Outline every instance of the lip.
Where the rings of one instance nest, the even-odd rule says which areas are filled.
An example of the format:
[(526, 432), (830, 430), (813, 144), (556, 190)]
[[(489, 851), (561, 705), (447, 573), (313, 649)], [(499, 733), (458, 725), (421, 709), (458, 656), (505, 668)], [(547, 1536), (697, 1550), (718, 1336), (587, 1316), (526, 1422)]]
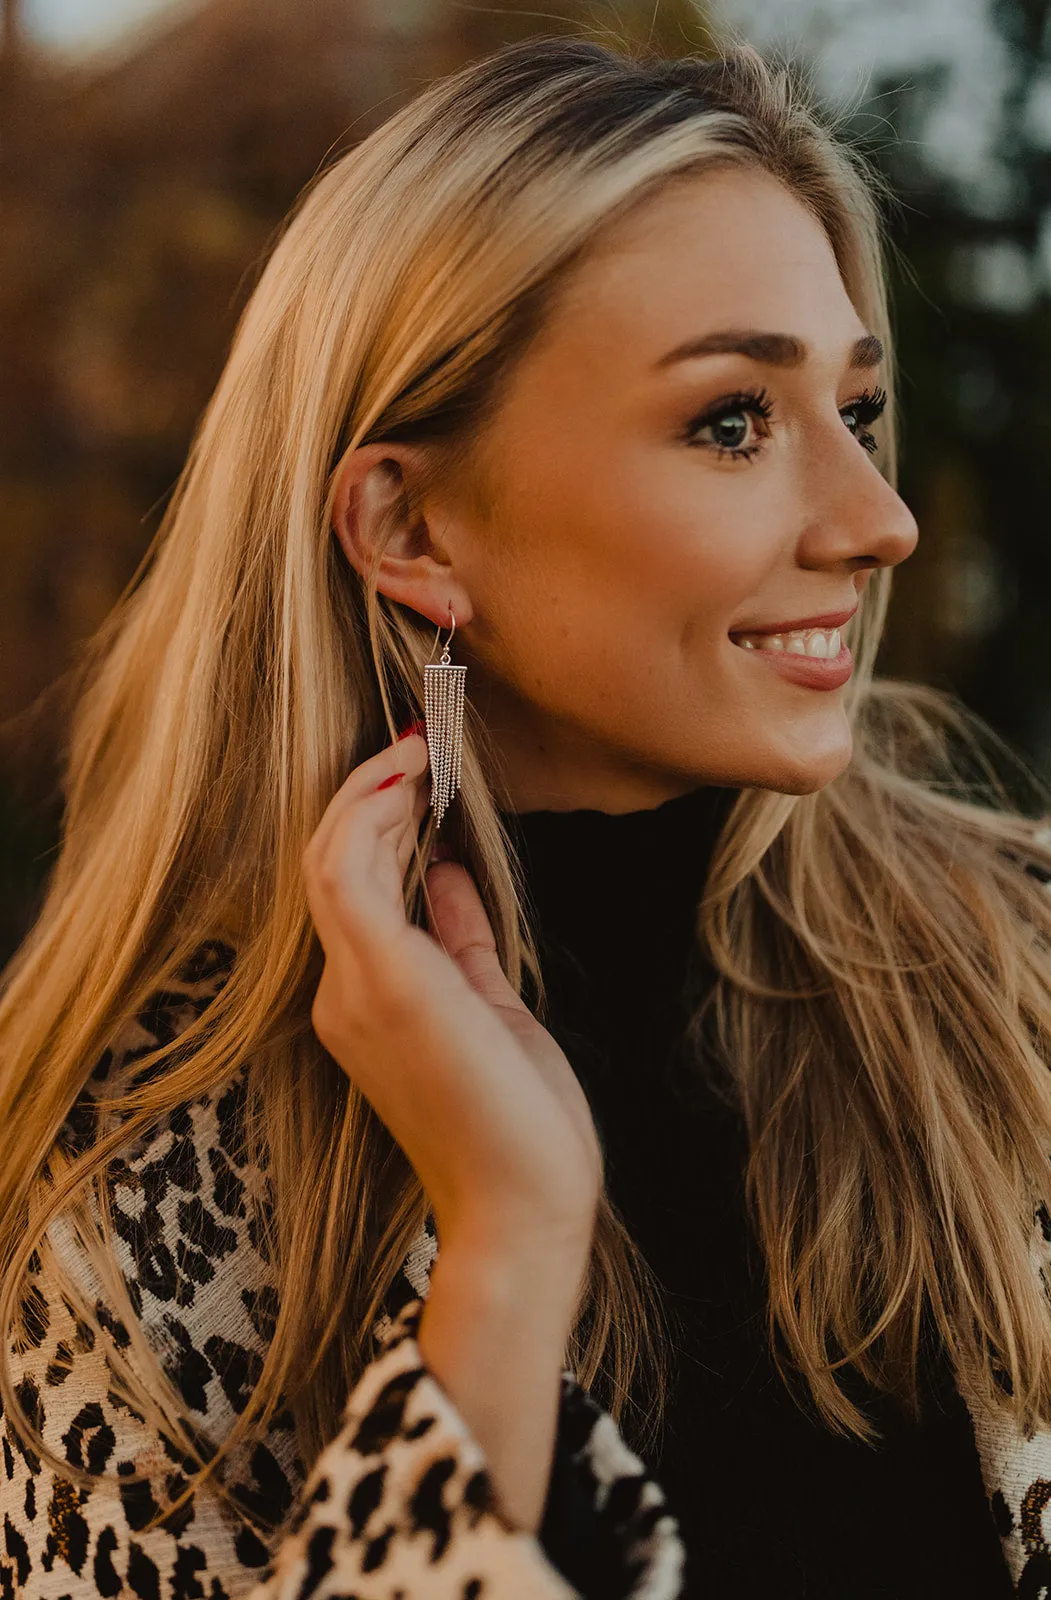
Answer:
[(856, 602), (853, 607), (839, 611), (825, 613), (795, 620), (731, 629), (730, 638), (740, 635), (757, 633), (772, 634), (799, 631), (809, 628), (831, 628), (845, 626), (855, 614), (858, 608)]
[(838, 656), (832, 659), (805, 656), (784, 651), (740, 650), (748, 659), (765, 662), (785, 680), (807, 687), (825, 690), (840, 688), (851, 676), (854, 660), (849, 647), (844, 643)]

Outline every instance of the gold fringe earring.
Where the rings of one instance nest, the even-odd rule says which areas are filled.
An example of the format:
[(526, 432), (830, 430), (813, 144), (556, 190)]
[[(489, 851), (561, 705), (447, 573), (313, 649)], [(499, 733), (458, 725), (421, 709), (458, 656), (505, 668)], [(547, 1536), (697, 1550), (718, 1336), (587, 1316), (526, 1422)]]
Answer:
[(466, 665), (452, 665), (449, 648), (456, 626), (453, 608), (449, 605), (451, 629), (438, 663), (427, 663), (424, 668), (424, 688), (426, 733), (431, 769), (431, 806), (437, 829), (450, 802), (459, 787), (461, 778), (462, 733)]

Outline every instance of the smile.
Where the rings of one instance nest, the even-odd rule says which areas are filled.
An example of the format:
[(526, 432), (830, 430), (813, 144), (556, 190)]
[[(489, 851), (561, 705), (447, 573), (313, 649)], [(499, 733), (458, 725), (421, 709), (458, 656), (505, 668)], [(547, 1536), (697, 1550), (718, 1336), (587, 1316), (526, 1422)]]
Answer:
[(801, 655), (817, 659), (833, 659), (840, 655), (842, 647), (841, 632), (839, 628), (826, 629), (810, 628), (790, 632), (769, 634), (755, 633), (739, 634), (732, 641), (745, 649)]
[(828, 691), (839, 688), (850, 678), (854, 663), (852, 652), (843, 641), (841, 627), (826, 626), (767, 632), (747, 631), (731, 633), (731, 641), (740, 649), (749, 653), (788, 682), (804, 687)]

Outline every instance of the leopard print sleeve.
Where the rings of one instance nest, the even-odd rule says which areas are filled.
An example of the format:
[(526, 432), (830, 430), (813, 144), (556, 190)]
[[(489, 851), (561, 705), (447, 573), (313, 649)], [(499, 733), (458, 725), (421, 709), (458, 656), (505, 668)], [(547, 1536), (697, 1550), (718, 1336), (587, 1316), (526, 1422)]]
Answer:
[[(395, 1324), (388, 1348), (374, 1361), (350, 1399), (340, 1437), (325, 1450), (306, 1486), (293, 1529), (278, 1550), (270, 1585), (251, 1600), (284, 1600), (308, 1596), (453, 1600), (484, 1595), (529, 1600), (568, 1600), (581, 1594), (550, 1562), (536, 1539), (507, 1525), (496, 1510), (482, 1452), (447, 1397), (422, 1364), (414, 1334), (422, 1303), (412, 1301)], [(566, 1375), (563, 1381), (561, 1447), (598, 1494), (597, 1518), (608, 1540), (601, 1567), (594, 1570), (592, 1594), (610, 1600), (620, 1596), (672, 1597), (679, 1593), (681, 1558), (671, 1519), (663, 1515), (663, 1496), (622, 1444), (612, 1424)]]
[[(204, 1454), (231, 1431), (260, 1375), (278, 1302), (264, 1238), (253, 1222), (268, 1195), (268, 1175), (249, 1162), (245, 1138), (246, 1072), (176, 1112), (112, 1165), (110, 1183), (116, 1262), (137, 1315), (131, 1331), (112, 1312), (90, 1257), (61, 1219), (31, 1263), (25, 1314), (7, 1355), (19, 1402), (58, 1459), (92, 1474), (89, 1487), (52, 1467), (25, 1443), (9, 1419), (0, 1420), (0, 1600), (91, 1600), (99, 1596), (146, 1600), (347, 1600), (561, 1600), (583, 1594), (590, 1600), (671, 1600), (680, 1593), (682, 1548), (660, 1490), (622, 1441), (612, 1420), (564, 1374), (554, 1482), (589, 1508), (589, 1545), (597, 1554), (586, 1572), (563, 1572), (538, 1539), (507, 1524), (494, 1500), (483, 1452), (445, 1392), (421, 1361), (415, 1336), (437, 1244), (426, 1230), (404, 1264), (377, 1330), (374, 1356), (351, 1394), (334, 1436), (307, 1473), (289, 1412), (277, 1411), (265, 1435), (230, 1453), (222, 1496), (203, 1488), (168, 1511), (188, 1485), (191, 1466), (160, 1424), (123, 1398), (102, 1344), (110, 1340), (134, 1366), (137, 1340), (144, 1338), (178, 1392)], [(150, 1004), (102, 1064), (64, 1131), (71, 1143), (90, 1137), (98, 1111), (91, 1098), (161, 1039), (175, 1037), (224, 982), (232, 953), (214, 946)], [(92, 1308), (104, 1338), (83, 1319), (67, 1291), (71, 1283)]]
[[(601, 1539), (599, 1558), (583, 1588), (576, 1587), (551, 1563), (537, 1539), (508, 1525), (496, 1508), (482, 1450), (420, 1358), (414, 1334), (423, 1302), (414, 1299), (392, 1322), (385, 1343), (350, 1396), (339, 1430), (296, 1493), (282, 1536), (272, 1550), (218, 1498), (199, 1496), (152, 1527), (159, 1489), (174, 1497), (184, 1485), (177, 1451), (109, 1389), (85, 1329), (57, 1318), (62, 1338), (37, 1345), (38, 1360), (25, 1362), (18, 1392), (32, 1419), (73, 1464), (97, 1471), (116, 1467), (117, 1478), (87, 1491), (54, 1474), (8, 1429), (0, 1496), (5, 1534), (0, 1559), (0, 1594), (7, 1600), (86, 1600), (95, 1596), (223, 1600), (449, 1600), (488, 1596), (496, 1600), (572, 1600), (584, 1593), (607, 1600), (631, 1596), (670, 1600), (680, 1592), (682, 1551), (660, 1491), (624, 1445), (611, 1420), (565, 1374), (559, 1434), (560, 1464), (586, 1486)], [(298, 1463), (271, 1445), (256, 1446), (237, 1487), (240, 1500), (266, 1511), (288, 1499)], [(73, 1366), (53, 1404), (49, 1388), (73, 1345)], [(146, 1468), (152, 1481), (121, 1484), (121, 1475)]]

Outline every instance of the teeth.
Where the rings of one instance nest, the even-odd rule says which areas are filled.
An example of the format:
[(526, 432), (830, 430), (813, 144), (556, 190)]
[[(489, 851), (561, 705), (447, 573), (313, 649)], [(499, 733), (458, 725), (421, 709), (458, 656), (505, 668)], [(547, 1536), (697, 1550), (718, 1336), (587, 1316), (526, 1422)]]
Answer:
[(817, 659), (834, 659), (841, 653), (842, 645), (840, 628), (829, 630), (802, 630), (781, 634), (741, 636), (739, 643), (743, 648), (803, 655)]

